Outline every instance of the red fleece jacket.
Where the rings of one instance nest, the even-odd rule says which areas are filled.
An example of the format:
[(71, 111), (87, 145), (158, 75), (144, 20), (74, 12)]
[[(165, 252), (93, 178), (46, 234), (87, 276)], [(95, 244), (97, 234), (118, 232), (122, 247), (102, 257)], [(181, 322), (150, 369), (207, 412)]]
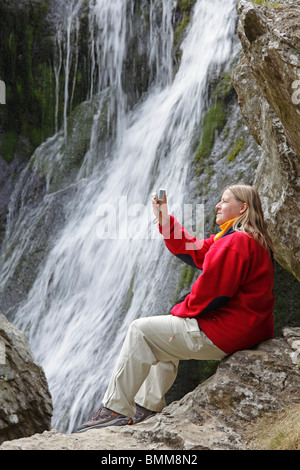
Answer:
[(190, 258), (197, 267), (204, 271), (193, 284), (191, 292), (184, 301), (174, 306), (171, 311), (172, 315), (183, 317), (195, 317), (200, 327), (212, 342), (220, 349), (229, 354), (239, 350), (249, 348), (261, 342), (272, 338), (274, 334), (273, 308), (274, 304), (273, 287), (274, 276), (273, 263), (270, 254), (257, 243), (252, 237), (237, 231), (225, 236), (214, 242), (214, 234), (208, 239), (200, 240), (190, 235), (179, 223), (175, 218), (170, 216), (170, 224), (159, 228), (164, 237), (165, 243), (170, 252), (185, 259)]

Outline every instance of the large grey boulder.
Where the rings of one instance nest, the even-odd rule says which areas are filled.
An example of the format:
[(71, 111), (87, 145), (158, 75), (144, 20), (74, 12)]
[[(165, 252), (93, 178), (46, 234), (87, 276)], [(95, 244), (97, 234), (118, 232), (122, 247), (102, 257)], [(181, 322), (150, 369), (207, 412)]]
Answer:
[(25, 335), (14, 326), (8, 322), (6, 318), (0, 313), (0, 443), (8, 440), (20, 438), (45, 431), (50, 429), (52, 413), (52, 402), (44, 372), (42, 368), (35, 362), (26, 339)]

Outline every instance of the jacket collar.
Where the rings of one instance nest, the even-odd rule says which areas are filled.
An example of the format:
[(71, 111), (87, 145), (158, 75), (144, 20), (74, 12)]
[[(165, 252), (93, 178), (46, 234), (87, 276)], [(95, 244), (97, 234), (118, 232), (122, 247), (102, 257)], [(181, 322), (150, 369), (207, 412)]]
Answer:
[[(220, 226), (220, 230), (222, 230), (214, 237), (214, 241), (216, 241), (221, 238), (225, 235), (235, 232), (234, 231), (233, 229), (232, 232), (229, 232), (230, 229), (232, 229), (232, 226), (236, 219), (237, 218), (235, 218), (226, 222)], [(230, 233), (227, 233), (228, 232)]]

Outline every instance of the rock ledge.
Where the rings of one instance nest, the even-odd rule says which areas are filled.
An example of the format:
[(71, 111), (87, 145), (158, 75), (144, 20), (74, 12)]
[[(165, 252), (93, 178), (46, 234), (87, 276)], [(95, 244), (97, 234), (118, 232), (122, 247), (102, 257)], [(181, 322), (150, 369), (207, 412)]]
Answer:
[(189, 451), (204, 450), (249, 450), (249, 438), (245, 433), (248, 424), (253, 425), (261, 416), (272, 415), (292, 406), (300, 406), (299, 390), (300, 386), (300, 370), (298, 366), (296, 354), (299, 354), (300, 328), (283, 328), (283, 336), (266, 342), (253, 349), (240, 351), (222, 360), (215, 374), (181, 399), (166, 407), (163, 412), (138, 425), (121, 427), (109, 427), (104, 429), (92, 430), (82, 433), (63, 434), (54, 429), (28, 437), (5, 442), (0, 446), (0, 450), (156, 450), (185, 450)]

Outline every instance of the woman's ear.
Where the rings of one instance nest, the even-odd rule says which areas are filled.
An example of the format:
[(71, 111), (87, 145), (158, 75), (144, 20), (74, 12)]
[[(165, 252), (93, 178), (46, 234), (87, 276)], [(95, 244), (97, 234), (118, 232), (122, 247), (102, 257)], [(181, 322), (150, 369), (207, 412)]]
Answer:
[(243, 202), (245, 203), (242, 203), (240, 210), (240, 215), (242, 215), (247, 209), (248, 208), (247, 203)]

